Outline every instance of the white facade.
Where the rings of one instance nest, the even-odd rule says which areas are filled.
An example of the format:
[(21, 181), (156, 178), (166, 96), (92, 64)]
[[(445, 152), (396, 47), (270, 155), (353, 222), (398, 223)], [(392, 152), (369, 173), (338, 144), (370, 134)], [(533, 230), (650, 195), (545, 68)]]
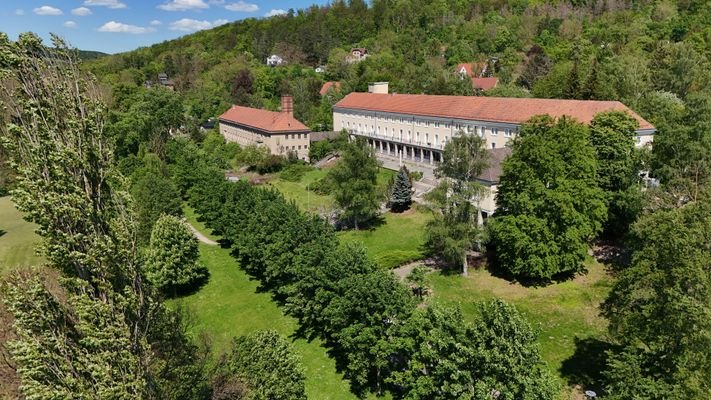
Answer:
[(280, 56), (276, 55), (272, 55), (268, 57), (267, 56), (266, 63), (268, 66), (277, 66), (283, 64), (284, 60)]

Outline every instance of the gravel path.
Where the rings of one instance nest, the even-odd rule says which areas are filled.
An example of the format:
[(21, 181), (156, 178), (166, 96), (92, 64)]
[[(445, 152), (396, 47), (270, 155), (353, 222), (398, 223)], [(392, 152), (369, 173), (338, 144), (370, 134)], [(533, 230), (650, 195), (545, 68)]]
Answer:
[(201, 242), (210, 245), (216, 245), (219, 244), (215, 241), (210, 239), (203, 234), (190, 224), (186, 222), (194, 234), (197, 239)]

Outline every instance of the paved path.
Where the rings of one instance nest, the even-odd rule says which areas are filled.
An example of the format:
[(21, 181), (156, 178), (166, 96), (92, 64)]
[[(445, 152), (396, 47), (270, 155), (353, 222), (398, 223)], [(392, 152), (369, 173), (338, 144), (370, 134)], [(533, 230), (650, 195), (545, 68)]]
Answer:
[(216, 245), (219, 244), (215, 241), (210, 239), (203, 234), (190, 224), (186, 222), (194, 234), (197, 239), (201, 242), (210, 245)]

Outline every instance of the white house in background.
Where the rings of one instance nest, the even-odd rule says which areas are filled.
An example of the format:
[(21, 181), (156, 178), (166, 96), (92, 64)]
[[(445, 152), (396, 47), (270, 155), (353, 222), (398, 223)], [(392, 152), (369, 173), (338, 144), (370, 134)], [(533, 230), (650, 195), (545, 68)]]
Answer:
[(354, 63), (359, 62), (366, 59), (369, 56), (366, 48), (352, 48), (349, 54), (345, 60), (349, 63)]
[(325, 66), (318, 66), (315, 68), (315, 72), (318, 73), (324, 73), (326, 69)]
[(273, 67), (278, 66), (283, 64), (284, 62), (283, 58), (275, 54), (268, 56), (266, 60), (266, 65)]

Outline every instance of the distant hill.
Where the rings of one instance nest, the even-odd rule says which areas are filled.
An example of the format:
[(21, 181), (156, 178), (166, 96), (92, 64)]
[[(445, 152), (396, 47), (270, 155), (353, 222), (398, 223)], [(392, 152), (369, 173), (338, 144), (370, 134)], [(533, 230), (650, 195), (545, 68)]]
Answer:
[[(706, 0), (677, 2), (646, 0), (493, 0), (335, 0), (328, 5), (311, 7), (270, 18), (242, 20), (124, 53), (98, 58), (87, 63), (87, 67), (109, 85), (139, 88), (146, 81), (156, 81), (158, 73), (166, 73), (187, 103), (186, 108), (201, 120), (219, 114), (232, 103), (275, 109), (283, 92), (292, 92), (297, 117), (311, 127), (327, 131), (330, 109), (318, 92), (325, 81), (341, 81), (342, 93), (367, 90), (368, 81), (389, 81), (391, 91), (401, 93), (445, 94), (619, 100), (649, 120), (655, 110), (646, 93), (668, 92), (684, 100), (689, 93), (707, 87), (711, 56), (711, 34), (707, 21), (711, 19), (711, 9)], [(473, 90), (471, 82), (453, 73), (458, 63), (490, 64), (489, 72), (499, 79), (499, 86), (483, 93)], [(351, 47), (365, 47), (370, 57), (358, 63), (348, 58)], [(270, 69), (264, 60), (273, 53), (285, 59), (286, 65)], [(316, 73), (313, 67), (325, 65), (325, 73)]]
[(97, 51), (83, 50), (77, 50), (79, 59), (84, 60), (91, 60), (98, 59), (104, 57), (111, 55), (110, 54)]

